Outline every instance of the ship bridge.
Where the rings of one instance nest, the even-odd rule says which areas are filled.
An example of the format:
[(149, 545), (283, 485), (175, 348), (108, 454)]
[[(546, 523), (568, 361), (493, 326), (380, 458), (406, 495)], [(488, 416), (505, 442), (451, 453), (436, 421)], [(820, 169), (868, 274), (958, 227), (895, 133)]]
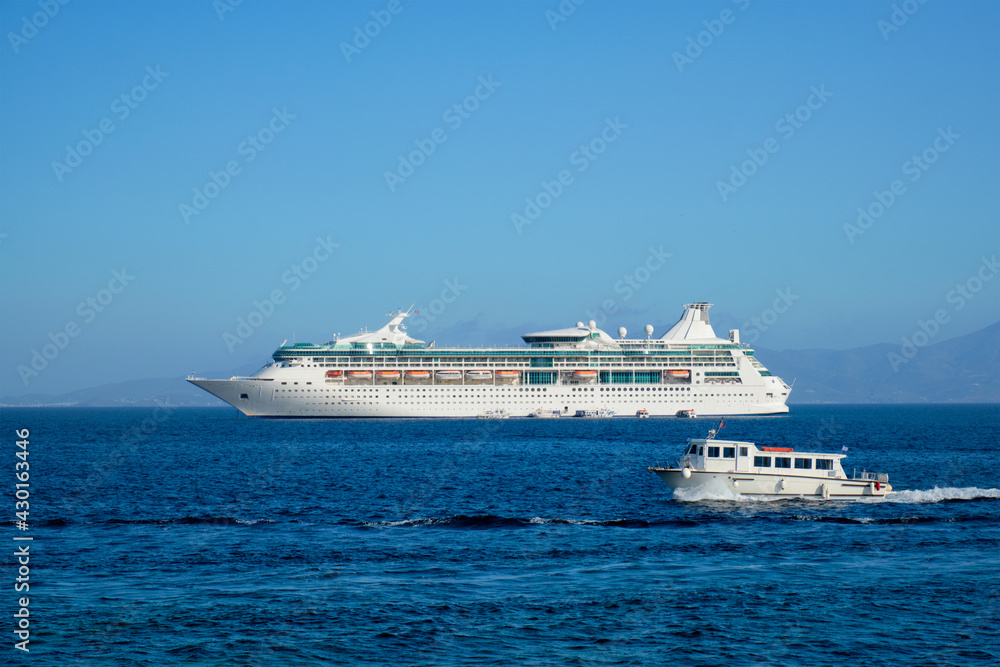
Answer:
[(534, 348), (562, 348), (619, 350), (620, 346), (609, 334), (597, 328), (595, 322), (591, 321), (586, 327), (581, 321), (574, 327), (563, 329), (523, 334), (522, 339), (530, 346)]

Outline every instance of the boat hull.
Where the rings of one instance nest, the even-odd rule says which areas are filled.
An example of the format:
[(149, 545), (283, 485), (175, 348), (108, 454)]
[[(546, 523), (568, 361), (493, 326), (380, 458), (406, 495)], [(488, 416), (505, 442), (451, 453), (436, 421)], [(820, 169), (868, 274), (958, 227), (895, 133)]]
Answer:
[(685, 477), (684, 470), (675, 468), (650, 468), (671, 490), (703, 488), (708, 491), (727, 493), (746, 496), (777, 497), (812, 497), (822, 499), (884, 498), (892, 489), (889, 484), (872, 481), (787, 474), (775, 474), (690, 471), (690, 477)]

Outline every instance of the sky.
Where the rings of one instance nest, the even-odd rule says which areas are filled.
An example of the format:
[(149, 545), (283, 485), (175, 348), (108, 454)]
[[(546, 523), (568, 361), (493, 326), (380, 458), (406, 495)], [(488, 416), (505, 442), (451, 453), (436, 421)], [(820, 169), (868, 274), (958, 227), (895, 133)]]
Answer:
[(520, 345), (520, 334), (594, 320), (613, 335), (621, 325), (637, 336), (651, 323), (658, 337), (677, 320), (684, 303), (708, 300), (717, 334), (739, 327), (744, 341), (767, 349), (845, 349), (924, 336), (931, 343), (971, 333), (1000, 320), (1000, 43), (1000, 5), (994, 2), (617, 2), (447, 2), (399, 0), (368, 2), (99, 2), (40, 0), (0, 5), (0, 395), (53, 394), (113, 382), (263, 365), (282, 341), (321, 342), (384, 325), (388, 312), (415, 304), (408, 332), (436, 344)]

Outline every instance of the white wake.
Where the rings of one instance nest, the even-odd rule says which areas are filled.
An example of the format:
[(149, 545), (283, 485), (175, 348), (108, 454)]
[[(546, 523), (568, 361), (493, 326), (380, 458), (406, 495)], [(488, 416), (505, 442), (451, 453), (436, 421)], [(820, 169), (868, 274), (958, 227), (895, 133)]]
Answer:
[(948, 487), (941, 488), (936, 487), (928, 490), (903, 490), (891, 492), (881, 501), (906, 504), (924, 504), (935, 503), (952, 500), (971, 500), (983, 498), (989, 498), (1000, 499), (1000, 489), (983, 489), (976, 487), (966, 487), (962, 488)]

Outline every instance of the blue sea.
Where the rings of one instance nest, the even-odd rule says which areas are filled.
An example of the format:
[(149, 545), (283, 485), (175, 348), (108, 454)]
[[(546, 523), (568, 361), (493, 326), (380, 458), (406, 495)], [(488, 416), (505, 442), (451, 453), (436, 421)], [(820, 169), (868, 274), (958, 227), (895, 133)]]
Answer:
[[(1000, 406), (987, 406), (796, 406), (784, 417), (727, 417), (720, 437), (830, 452), (849, 447), (845, 467), (887, 472), (896, 494), (879, 501), (745, 500), (673, 495), (647, 466), (677, 458), (687, 437), (703, 437), (716, 419), (506, 420), (250, 420), (229, 409), (7, 409), (0, 414), (7, 447), (7, 556), (1, 582), (6, 664), (55, 665), (862, 665), (997, 665), (1000, 661)], [(30, 517), (25, 531), (14, 523), (15, 429), (29, 429)], [(15, 650), (18, 598), (30, 597), (30, 653)], [(30, 544), (30, 592), (16, 594), (14, 546)]]

